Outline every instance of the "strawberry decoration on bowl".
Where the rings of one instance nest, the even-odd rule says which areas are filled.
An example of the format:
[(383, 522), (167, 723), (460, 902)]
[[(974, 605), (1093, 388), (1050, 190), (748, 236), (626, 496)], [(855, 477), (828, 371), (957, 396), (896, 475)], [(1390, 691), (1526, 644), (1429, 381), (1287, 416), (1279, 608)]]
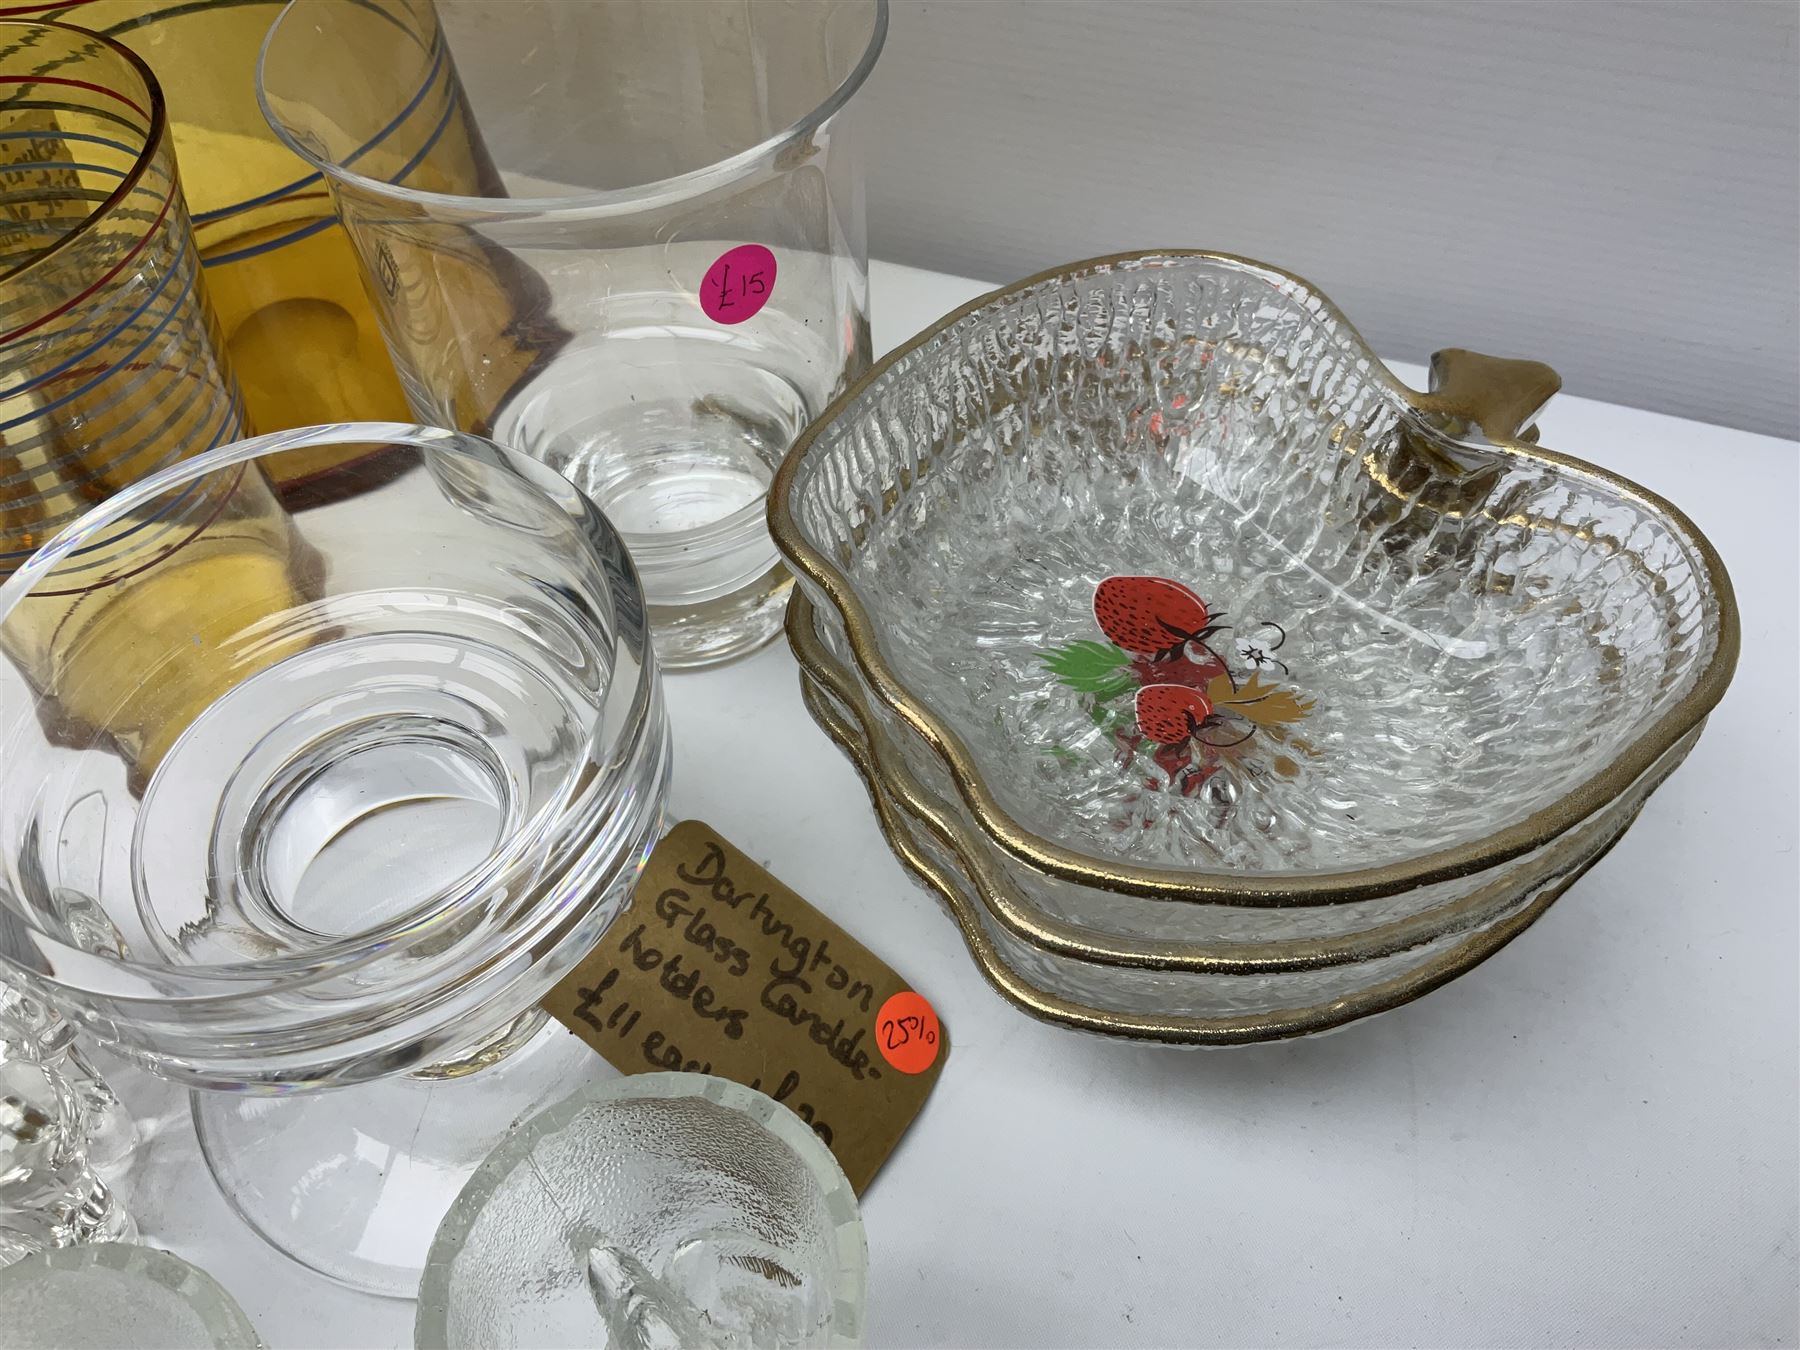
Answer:
[(1176, 581), (1154, 576), (1111, 576), (1099, 582), (1093, 600), (1094, 613), (1105, 635), (1122, 650), (1153, 661), (1168, 661), (1189, 653), (1190, 646), (1210, 655), (1204, 640), (1223, 627), (1209, 610), (1205, 602), (1189, 588)]
[(1135, 715), (1139, 731), (1153, 742), (1164, 745), (1181, 745), (1198, 736), (1216, 717), (1211, 701), (1201, 692), (1184, 684), (1149, 684), (1139, 688), (1135, 697)]
[[(1241, 756), (1262, 731), (1267, 739), (1309, 752), (1288, 729), (1308, 716), (1313, 704), (1286, 687), (1264, 682), (1263, 669), (1289, 670), (1275, 654), (1286, 641), (1285, 629), (1269, 620), (1257, 624), (1254, 638), (1236, 640), (1229, 648), (1229, 659), (1212, 643), (1229, 629), (1224, 616), (1183, 583), (1157, 576), (1117, 575), (1104, 578), (1094, 590), (1093, 611), (1107, 642), (1081, 640), (1041, 654), (1059, 681), (1084, 697), (1097, 724), (1114, 737), (1127, 766), (1145, 743), (1173, 788), (1191, 796), (1230, 758)], [(1294, 776), (1299, 767), (1287, 754), (1275, 753), (1272, 766), (1283, 776)]]

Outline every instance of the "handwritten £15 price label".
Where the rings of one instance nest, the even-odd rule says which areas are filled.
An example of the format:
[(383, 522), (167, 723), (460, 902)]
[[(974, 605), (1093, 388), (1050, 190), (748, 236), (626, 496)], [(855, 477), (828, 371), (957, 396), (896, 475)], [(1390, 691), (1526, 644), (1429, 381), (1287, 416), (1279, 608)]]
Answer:
[(772, 251), (762, 244), (744, 244), (727, 250), (710, 265), (701, 282), (699, 298), (703, 312), (714, 321), (726, 325), (741, 323), (757, 314), (773, 294), (777, 273), (777, 263)]

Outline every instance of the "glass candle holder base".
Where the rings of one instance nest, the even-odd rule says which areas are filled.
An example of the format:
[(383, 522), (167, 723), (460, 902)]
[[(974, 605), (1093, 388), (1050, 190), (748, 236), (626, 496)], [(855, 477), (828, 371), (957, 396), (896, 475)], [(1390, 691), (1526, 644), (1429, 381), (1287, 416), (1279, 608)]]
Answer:
[(777, 563), (751, 583), (724, 596), (689, 606), (648, 604), (647, 615), (658, 660), (664, 670), (695, 669), (717, 665), (745, 656), (769, 642), (781, 628), (794, 581), (784, 564)]
[[(588, 499), (537, 460), (442, 428), (363, 422), (274, 434), (185, 460), (97, 506), (0, 585), (0, 822), (7, 878), (0, 881), (0, 975), (151, 1071), (202, 1092), (192, 1111), (213, 1176), (249, 1225), (300, 1262), (362, 1291), (411, 1296), (432, 1229), (472, 1167), (514, 1123), (606, 1067), (534, 1010), (619, 915), (663, 822), (671, 751), (639, 585), (619, 535)], [(66, 1150), (35, 1120), (0, 1165), (9, 1192), (22, 1171), (38, 1191), (67, 1180)], [(290, 455), (340, 449), (363, 489), (329, 497), (277, 489)]]
[(477, 1166), (514, 1127), (585, 1081), (615, 1078), (617, 1072), (558, 1024), (548, 1024), (520, 1048), (488, 1065), (454, 1076), (442, 1067), (340, 1089), (273, 1097), (207, 1092), (192, 1093), (192, 1111), (202, 1150), (213, 1177), (238, 1215), (262, 1238), (300, 1264), (338, 1283), (373, 1295), (413, 1298), (437, 1225)]
[[(765, 525), (767, 491), (786, 449), (813, 414), (795, 379), (814, 361), (813, 336), (797, 324), (771, 325), (778, 338), (749, 354), (711, 339), (696, 303), (652, 295), (618, 297), (613, 307), (636, 315), (630, 336), (574, 343), (511, 403), (495, 429), (496, 438), (547, 463), (585, 493), (623, 536), (643, 586), (656, 654), (664, 669), (708, 667), (746, 654), (770, 640), (780, 626), (791, 581)], [(636, 270), (615, 268), (645, 286), (642, 257)]]

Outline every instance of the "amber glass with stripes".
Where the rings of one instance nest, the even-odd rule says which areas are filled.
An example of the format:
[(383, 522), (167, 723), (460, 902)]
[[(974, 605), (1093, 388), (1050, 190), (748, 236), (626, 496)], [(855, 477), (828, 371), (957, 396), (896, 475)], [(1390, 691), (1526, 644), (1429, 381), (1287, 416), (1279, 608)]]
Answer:
[(113, 492), (185, 456), (236, 440), (247, 431), (241, 397), (223, 358), (171, 150), (163, 98), (147, 68), (131, 52), (93, 33), (55, 23), (0, 22), (0, 576), (12, 570), (60, 529)]
[[(147, 62), (167, 97), (170, 134), (224, 351), (242, 387), (249, 421), (262, 432), (354, 419), (411, 421), (410, 412), (362, 282), (357, 259), (319, 174), (273, 136), (256, 102), (255, 71), (258, 49), (287, 0), (64, 0), (32, 7), (35, 17), (75, 24), (116, 40)], [(367, 486), (367, 474), (337, 475), (343, 451), (324, 448), (283, 461), (282, 471), (305, 479), (316, 494)]]

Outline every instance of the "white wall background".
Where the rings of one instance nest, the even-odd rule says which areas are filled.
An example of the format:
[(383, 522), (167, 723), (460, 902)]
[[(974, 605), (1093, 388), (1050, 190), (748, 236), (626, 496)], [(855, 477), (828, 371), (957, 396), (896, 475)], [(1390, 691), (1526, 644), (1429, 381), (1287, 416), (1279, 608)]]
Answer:
[(863, 96), (871, 250), (878, 257), (1000, 281), (1085, 256), (1147, 246), (1197, 246), (1247, 254), (1301, 273), (1333, 298), (1385, 356), (1416, 360), (1447, 344), (1541, 359), (1560, 369), (1571, 392), (1789, 436), (1800, 435), (1800, 6), (1789, 0), (1683, 0), (1677, 3), (1231, 0), (894, 0), (889, 44)]
[[(1414, 361), (1450, 344), (1549, 361), (1580, 394), (1788, 436), (1800, 436), (1800, 3), (1774, 0), (893, 0), (889, 44), (854, 109), (865, 141), (871, 251), (875, 256), (1002, 283), (1072, 259), (1142, 247), (1193, 246), (1246, 254), (1300, 273), (1337, 301), (1383, 355)], [(530, 94), (507, 30), (524, 4), (560, 6), (570, 33), (586, 0), (439, 0), (460, 66), (482, 86)]]

